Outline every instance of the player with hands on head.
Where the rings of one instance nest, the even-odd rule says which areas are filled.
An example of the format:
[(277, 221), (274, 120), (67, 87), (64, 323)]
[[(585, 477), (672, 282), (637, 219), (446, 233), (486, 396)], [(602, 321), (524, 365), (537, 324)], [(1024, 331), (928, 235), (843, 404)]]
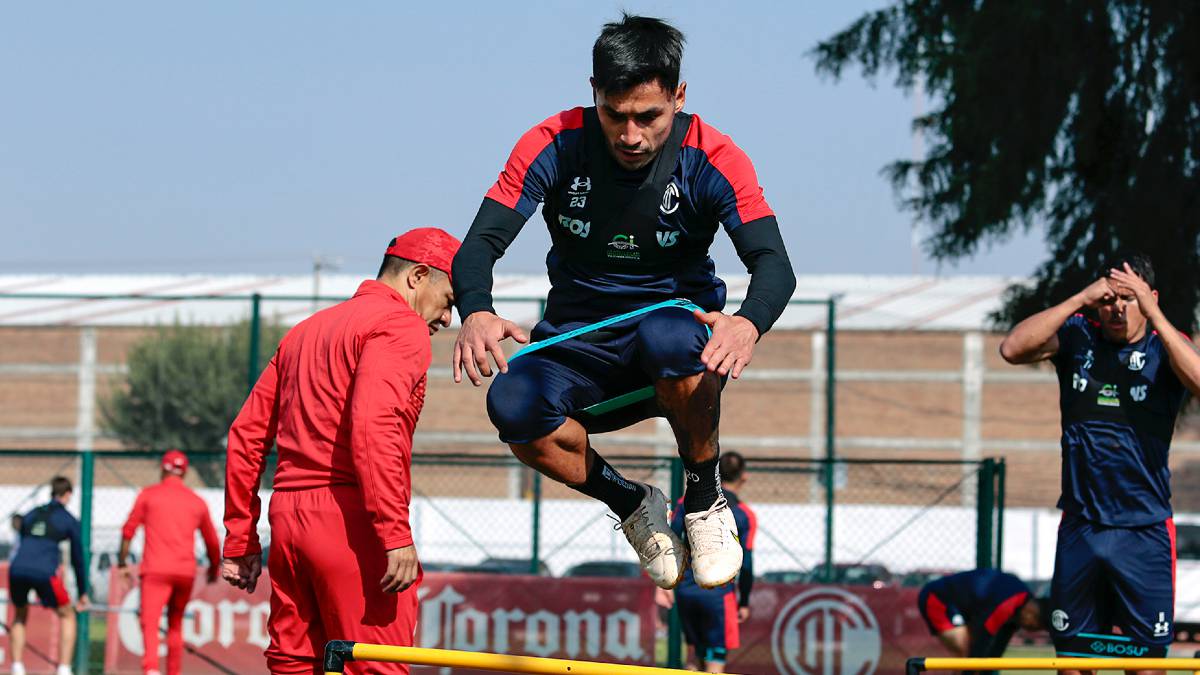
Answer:
[[(1059, 528), (1049, 611), (1050, 634), (1060, 655), (1090, 655), (1095, 644), (1104, 644), (1115, 627), (1120, 629), (1120, 643), (1145, 649), (1144, 656), (1165, 656), (1173, 637), (1175, 534), (1170, 498), (1169, 450), (1178, 414), (1187, 396), (1200, 393), (1200, 354), (1190, 339), (1174, 327), (1159, 307), (1153, 265), (1145, 254), (1120, 252), (1098, 271), (1097, 279), (1073, 296), (1018, 323), (1000, 345), (1001, 356), (1013, 364), (1051, 360), (1058, 375), (1062, 424), (1062, 493), (1057, 506), (1064, 512)], [(1086, 309), (1095, 313), (1093, 318), (1080, 313)]]

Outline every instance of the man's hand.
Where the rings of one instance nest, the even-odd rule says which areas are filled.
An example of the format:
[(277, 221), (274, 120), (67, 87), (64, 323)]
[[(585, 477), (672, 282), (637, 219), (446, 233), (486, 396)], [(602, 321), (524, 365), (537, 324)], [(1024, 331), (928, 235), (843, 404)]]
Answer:
[(740, 606), (737, 611), (737, 620), (739, 624), (745, 623), (749, 619), (751, 615), (751, 609), (747, 606)]
[(744, 318), (715, 311), (706, 313), (696, 309), (693, 313), (696, 320), (709, 326), (712, 330), (712, 334), (700, 357), (707, 370), (723, 376), (731, 374), (734, 379), (738, 378), (743, 370), (751, 361), (755, 345), (759, 337), (758, 331), (750, 321)]
[(126, 590), (134, 588), (136, 585), (136, 580), (132, 569), (127, 565), (119, 565), (118, 570), (122, 581)]
[(206, 580), (209, 585), (216, 582), (220, 575), (220, 570), (219, 566), (215, 565), (211, 565), (207, 568), (206, 575)]
[(1083, 289), (1077, 296), (1084, 306), (1094, 309), (1115, 299), (1116, 295), (1114, 288), (1107, 277), (1103, 277), (1093, 282)]
[(90, 602), (89, 598), (87, 594), (82, 594), (79, 598), (75, 604), (75, 608), (77, 612), (86, 612), (90, 607)]
[(507, 361), (500, 343), (504, 339), (510, 337), (520, 344), (528, 343), (528, 338), (519, 326), (490, 312), (480, 311), (471, 314), (464, 320), (455, 343), (452, 366), (454, 383), (462, 382), (462, 374), (464, 370), (473, 384), (479, 387), (482, 383), (482, 377), (490, 377), (494, 374), (486, 356), (490, 353), (498, 371), (502, 373), (507, 372)]
[(404, 547), (386, 551), (387, 561), (387, 572), (380, 581), (381, 589), (387, 593), (395, 593), (405, 590), (417, 580), (419, 569), (419, 564), (416, 550), (414, 544)]
[(262, 563), (261, 554), (255, 553), (232, 558), (223, 558), (220, 565), (220, 573), (222, 578), (235, 587), (245, 590), (249, 593), (253, 593), (262, 570)]
[(1123, 269), (1110, 269), (1109, 278), (1118, 291), (1132, 293), (1136, 299), (1142, 314), (1152, 321), (1160, 312), (1157, 295), (1151, 288), (1146, 281), (1136, 274), (1127, 263), (1123, 263)]

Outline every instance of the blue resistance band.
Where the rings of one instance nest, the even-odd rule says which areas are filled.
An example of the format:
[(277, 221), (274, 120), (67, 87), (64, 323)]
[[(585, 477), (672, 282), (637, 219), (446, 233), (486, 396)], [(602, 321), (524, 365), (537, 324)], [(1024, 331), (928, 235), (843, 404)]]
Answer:
[[(509, 363), (522, 356), (538, 350), (660, 309), (674, 307), (691, 311), (704, 310), (689, 300), (677, 298), (647, 306), (633, 311), (601, 320), (526, 346), (507, 359)], [(595, 404), (579, 411), (590, 416), (597, 416), (651, 398), (654, 394), (654, 386), (649, 386)], [(706, 325), (706, 329), (711, 337), (711, 329)]]

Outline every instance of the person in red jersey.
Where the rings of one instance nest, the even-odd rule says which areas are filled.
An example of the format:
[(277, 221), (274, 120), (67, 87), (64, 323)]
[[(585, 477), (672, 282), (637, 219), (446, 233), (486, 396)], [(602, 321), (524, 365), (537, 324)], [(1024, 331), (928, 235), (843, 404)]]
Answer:
[(183, 480), (188, 468), (187, 455), (173, 448), (163, 455), (160, 482), (141, 491), (123, 528), (117, 565), (127, 583), (133, 584), (133, 571), (126, 565), (131, 543), (138, 528), (143, 526), (145, 533), (143, 559), (139, 571), (141, 579), (140, 620), (143, 636), (142, 671), (147, 675), (159, 675), (159, 624), (165, 606), (168, 618), (166, 672), (170, 675), (181, 674), (183, 647), (182, 625), (185, 609), (192, 592), (196, 574), (195, 531), (201, 532), (210, 565), (206, 578), (210, 584), (217, 579), (219, 554), (218, 540), (208, 507), (201, 497), (185, 485)]
[[(412, 645), (418, 609), (417, 590), (421, 572), (408, 520), (412, 437), (424, 400), (427, 370), (431, 362), (431, 335), (450, 322), (453, 297), (449, 269), (460, 242), (441, 229), (420, 227), (391, 240), (376, 280), (365, 280), (351, 299), (316, 313), (288, 331), (231, 427), (227, 450), (223, 576), (231, 585), (253, 592), (260, 574), (262, 557), (256, 528), (261, 509), (258, 488), (269, 451), (276, 445), (278, 458), (268, 516), (271, 532), (269, 559), (271, 594), (267, 662), (271, 673), (321, 673), (324, 644), (333, 639), (400, 645)], [(408, 667), (398, 664), (352, 663), (347, 673), (408, 673)]]

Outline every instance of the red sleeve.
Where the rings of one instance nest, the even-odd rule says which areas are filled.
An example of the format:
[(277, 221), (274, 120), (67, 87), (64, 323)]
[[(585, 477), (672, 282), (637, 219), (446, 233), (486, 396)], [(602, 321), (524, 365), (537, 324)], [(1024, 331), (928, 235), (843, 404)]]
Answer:
[(135, 536), (137, 529), (144, 523), (145, 507), (145, 492), (143, 489), (138, 495), (132, 510), (129, 515), (122, 529), (122, 538), (125, 540), (130, 540)]
[(748, 530), (743, 541), (743, 545), (746, 550), (753, 550), (758, 527), (756, 514), (746, 503), (740, 503), (741, 506), (747, 518), (748, 524)]
[(527, 220), (556, 180), (557, 166), (553, 144), (557, 136), (565, 130), (582, 128), (583, 124), (583, 108), (578, 107), (554, 115), (526, 132), (517, 142), (496, 182), (484, 196), (521, 213)]
[(735, 229), (744, 224), (775, 214), (766, 201), (755, 170), (747, 154), (729, 137), (702, 121), (698, 115), (694, 115), (694, 120), (683, 142), (683, 146), (698, 148), (706, 157), (708, 162), (722, 180), (702, 180), (717, 211), (718, 218), (728, 229)]
[(202, 498), (198, 498), (200, 515), (199, 529), (205, 545), (206, 553), (211, 565), (217, 565), (220, 561), (220, 548), (217, 536), (210, 512), (207, 505)]
[(413, 544), (408, 519), (411, 487), (410, 476), (412, 436), (423, 399), (425, 376), (432, 358), (428, 326), (415, 313), (398, 317), (390, 317), (366, 337), (355, 373), (351, 402), (351, 453), (366, 507), (385, 551)]
[(261, 511), (261, 500), (258, 493), (267, 455), (274, 444), (278, 420), (278, 350), (258, 380), (230, 429), (227, 446), (224, 526), (226, 530), (224, 556), (234, 557), (262, 553), (257, 533), (257, 525)]

